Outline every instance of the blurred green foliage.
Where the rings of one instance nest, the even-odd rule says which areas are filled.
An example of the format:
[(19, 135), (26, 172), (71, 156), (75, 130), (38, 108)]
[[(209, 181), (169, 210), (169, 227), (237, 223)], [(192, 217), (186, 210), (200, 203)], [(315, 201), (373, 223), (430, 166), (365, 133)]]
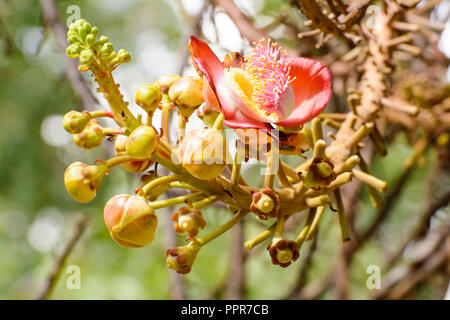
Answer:
[[(43, 20), (38, 1), (27, 0), (3, 1), (0, 6), (0, 159), (0, 299), (28, 299), (36, 297), (53, 265), (55, 255), (59, 253), (72, 234), (74, 222), (80, 211), (89, 215), (89, 227), (67, 261), (67, 265), (75, 264), (81, 267), (81, 290), (69, 290), (66, 286), (67, 275), (64, 270), (52, 297), (59, 299), (170, 299), (172, 270), (166, 269), (164, 224), (168, 223), (167, 212), (159, 211), (160, 226), (155, 242), (142, 249), (124, 249), (117, 246), (111, 239), (104, 225), (102, 212), (104, 203), (114, 194), (132, 192), (139, 179), (117, 168), (104, 181), (96, 199), (87, 205), (78, 205), (64, 192), (63, 173), (68, 163), (78, 160), (92, 163), (98, 158), (106, 158), (112, 142), (104, 142), (104, 148), (88, 153), (75, 149), (72, 142), (59, 145), (48, 144), (43, 137), (43, 123), (53, 115), (62, 115), (77, 106), (79, 102), (64, 74), (64, 61), (51, 32), (42, 28)], [(137, 38), (142, 30), (151, 31), (175, 54), (184, 57), (185, 31), (186, 20), (179, 10), (177, 1), (57, 1), (63, 19), (69, 18), (66, 9), (69, 5), (78, 5), (84, 18), (98, 26), (102, 34), (107, 34), (117, 48), (127, 48), (134, 58), (139, 55)], [(386, 250), (380, 243), (392, 249), (416, 222), (417, 216), (430, 202), (430, 196), (426, 192), (436, 160), (436, 154), (429, 151), (427, 165), (416, 171), (397, 201), (390, 217), (385, 223), (377, 241), (368, 242), (357, 254), (351, 272), (351, 295), (355, 298), (364, 298), (370, 293), (366, 286), (367, 266), (374, 264), (383, 266)], [(249, 299), (273, 299), (283, 297), (294, 285), (309, 246), (309, 241), (304, 247), (300, 259), (289, 268), (284, 269), (271, 265), (264, 243), (250, 255), (246, 267), (246, 294)], [(191, 273), (185, 276), (189, 298), (210, 298), (211, 291), (221, 286), (228, 273), (231, 232), (201, 250)], [(338, 255), (340, 237), (337, 217), (329, 209), (321, 223), (317, 251), (307, 275), (307, 282), (317, 281), (327, 275)], [(386, 158), (374, 158), (374, 174), (394, 185), (403, 171), (402, 160), (413, 152), (404, 137), (399, 135)], [(370, 205), (367, 194), (364, 190), (357, 211), (357, 225), (364, 228), (373, 220), (375, 211)], [(208, 209), (204, 214), (208, 222), (206, 232), (215, 228), (229, 218), (229, 213), (219, 209)], [(248, 239), (262, 231), (261, 222), (250, 216), (245, 223), (245, 238)], [(266, 15), (275, 12), (286, 5), (286, 1), (266, 0), (262, 10)], [(436, 298), (435, 288), (429, 286), (424, 289), (423, 298)], [(128, 79), (125, 68), (116, 72), (118, 78)], [(156, 64), (171, 64), (173, 61), (152, 61)], [(288, 234), (293, 238), (297, 229)], [(323, 298), (332, 298), (328, 292)], [(172, 69), (177, 70), (179, 61)]]

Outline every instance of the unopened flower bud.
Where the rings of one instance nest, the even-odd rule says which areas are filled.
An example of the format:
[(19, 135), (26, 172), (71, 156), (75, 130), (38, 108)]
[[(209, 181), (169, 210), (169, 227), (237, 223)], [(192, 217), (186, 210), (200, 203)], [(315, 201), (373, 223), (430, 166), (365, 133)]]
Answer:
[(137, 105), (138, 105), (147, 112), (154, 112), (157, 108), (162, 98), (161, 91), (156, 85), (152, 84), (143, 84), (137, 89), (135, 97), (135, 101)]
[(158, 220), (154, 211), (145, 198), (133, 195), (122, 194), (115, 196), (108, 201), (104, 209), (104, 221), (109, 232), (114, 241), (121, 246), (127, 248), (135, 248), (144, 246), (153, 241), (158, 224)]
[(65, 187), (70, 196), (77, 202), (85, 203), (94, 199), (97, 191), (104, 176), (108, 171), (108, 167), (105, 165), (90, 166), (80, 162), (74, 162), (65, 170), (64, 179)]
[(104, 44), (103, 44), (98, 51), (98, 53), (102, 56), (107, 56), (111, 54), (114, 50), (114, 49), (113, 45), (109, 42)]
[(73, 134), (73, 140), (75, 144), (81, 148), (88, 150), (92, 149), (100, 145), (102, 141), (105, 136), (102, 128), (99, 124), (97, 120), (93, 119), (88, 122), (88, 123), (84, 130), (77, 134)]
[(167, 94), (169, 90), (173, 83), (182, 78), (178, 75), (166, 75), (157, 79), (155, 83), (160, 89), (162, 93)]
[(180, 79), (173, 83), (169, 90), (169, 96), (172, 101), (178, 106), (182, 116), (189, 117), (195, 110), (199, 106), (204, 102), (202, 93), (203, 85), (202, 80), (194, 77), (188, 76)]
[(216, 177), (222, 172), (226, 165), (226, 161), (229, 157), (226, 141), (222, 134), (219, 130), (211, 129), (201, 129), (188, 132), (180, 144), (178, 151), (178, 155), (184, 168), (191, 174), (199, 179), (206, 180), (212, 179)]
[[(147, 169), (153, 162), (149, 160), (136, 160), (132, 160), (121, 164), (121, 165), (124, 169), (130, 172), (136, 173), (141, 172)], [(126, 142), (128, 138), (127, 136), (123, 135), (118, 135), (115, 140), (114, 147), (116, 155), (119, 156), (126, 155)]]
[(117, 57), (120, 63), (127, 63), (131, 61), (131, 57), (130, 53), (126, 50), (124, 49), (120, 49), (118, 52)]
[(181, 274), (186, 274), (190, 272), (197, 255), (201, 248), (198, 244), (194, 243), (188, 244), (190, 245), (175, 248), (167, 249), (167, 267), (172, 269)]
[(279, 197), (271, 188), (265, 188), (260, 191), (253, 193), (252, 198), (252, 202), (250, 206), (250, 210), (256, 214), (260, 220), (265, 220), (269, 218), (277, 217), (279, 213), (280, 201)]
[(311, 163), (308, 169), (304, 175), (304, 179), (302, 180), (305, 186), (309, 188), (318, 188), (326, 186), (332, 182), (336, 178), (337, 174), (334, 170), (334, 166), (332, 162), (326, 159), (319, 157), (315, 157)]
[(71, 58), (77, 58), (79, 57), (81, 52), (83, 51), (83, 47), (78, 43), (74, 43), (70, 45), (66, 48), (66, 54)]
[(126, 144), (126, 150), (127, 154), (133, 158), (138, 159), (148, 159), (156, 151), (158, 144), (158, 137), (156, 132), (151, 126), (145, 125), (141, 125), (132, 132), (128, 138)]
[(203, 218), (200, 210), (192, 208), (186, 207), (182, 207), (176, 212), (172, 216), (172, 221), (176, 222), (174, 228), (177, 233), (182, 234), (187, 233), (191, 239), (195, 238), (199, 231), (199, 230), (204, 228), (207, 222)]
[(80, 62), (83, 64), (89, 64), (93, 61), (95, 56), (93, 50), (89, 49), (84, 49), (80, 54)]
[(71, 134), (76, 134), (82, 132), (85, 128), (89, 122), (91, 118), (89, 113), (87, 112), (79, 112), (72, 110), (64, 115), (63, 120), (63, 126), (66, 131)]
[(284, 239), (279, 238), (275, 239), (269, 244), (267, 248), (271, 257), (273, 265), (279, 265), (284, 268), (285, 268), (298, 259), (299, 255), (299, 251), (297, 245), (295, 241)]

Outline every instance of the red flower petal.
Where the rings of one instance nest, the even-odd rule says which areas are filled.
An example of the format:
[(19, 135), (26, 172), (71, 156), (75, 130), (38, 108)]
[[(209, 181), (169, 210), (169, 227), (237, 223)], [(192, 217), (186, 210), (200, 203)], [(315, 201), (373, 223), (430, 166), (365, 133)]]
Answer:
[(331, 74), (327, 67), (318, 61), (299, 57), (290, 59), (291, 66), (290, 75), (297, 78), (291, 84), (294, 90), (295, 98), (295, 106), (294, 110), (289, 117), (285, 120), (277, 123), (277, 125), (288, 127), (295, 127), (303, 124), (311, 120), (319, 115), (327, 105), (331, 97), (332, 92), (331, 87)]
[(193, 58), (195, 62), (208, 79), (210, 84), (213, 89), (215, 89), (217, 84), (222, 80), (224, 67), (218, 58), (213, 52), (207, 44), (203, 41), (191, 35), (189, 47)]

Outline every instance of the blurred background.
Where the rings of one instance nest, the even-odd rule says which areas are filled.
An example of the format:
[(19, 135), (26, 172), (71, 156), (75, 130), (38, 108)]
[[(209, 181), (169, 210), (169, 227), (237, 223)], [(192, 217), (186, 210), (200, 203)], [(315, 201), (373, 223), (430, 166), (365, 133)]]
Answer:
[[(62, 1), (0, 0), (0, 299), (35, 299), (45, 289), (54, 268), (77, 229), (84, 215), (88, 220), (63, 266), (49, 298), (58, 299), (169, 299), (180, 298), (203, 299), (230, 298), (263, 299), (306, 298), (327, 299), (340, 298), (365, 299), (376, 294), (367, 284), (369, 266), (380, 267), (382, 282), (414, 264), (414, 246), (408, 244), (397, 258), (392, 258), (429, 211), (434, 210), (428, 220), (432, 229), (449, 220), (448, 198), (437, 207), (432, 206), (447, 196), (450, 189), (450, 175), (441, 151), (431, 147), (422, 154), (414, 170), (406, 170), (402, 163), (414, 153), (409, 133), (398, 129), (391, 136), (386, 157), (373, 156), (372, 174), (389, 182), (389, 191), (383, 195), (386, 205), (379, 209), (372, 208), (366, 189), (362, 189), (353, 201), (355, 230), (369, 230), (380, 215), (384, 215), (346, 265), (348, 278), (345, 296), (339, 296), (339, 273), (335, 271), (342, 258), (339, 226), (333, 212), (327, 211), (320, 226), (318, 240), (306, 242), (299, 260), (286, 270), (271, 264), (264, 243), (249, 253), (240, 244), (263, 230), (263, 224), (252, 217), (202, 250), (190, 274), (180, 277), (165, 266), (165, 252), (175, 241), (168, 218), (172, 212), (158, 211), (160, 225), (156, 239), (152, 244), (140, 249), (123, 249), (111, 240), (103, 221), (103, 205), (115, 194), (133, 192), (140, 178), (117, 168), (104, 180), (95, 200), (83, 205), (74, 202), (65, 191), (63, 177), (65, 168), (75, 160), (93, 164), (96, 159), (106, 159), (111, 153), (113, 142), (104, 141), (103, 147), (88, 152), (76, 147), (62, 126), (62, 116), (72, 109), (81, 110), (80, 106), (89, 101), (98, 109), (107, 107), (102, 97), (96, 93), (92, 78), (84, 73), (81, 79), (90, 96), (81, 97), (67, 75), (70, 65), (58, 43), (53, 22), (48, 19), (53, 4), (63, 26), (80, 17), (99, 27), (100, 33), (108, 36), (116, 48), (125, 48), (132, 54), (132, 62), (117, 69), (114, 75), (134, 113), (138, 109), (133, 106), (135, 89), (141, 84), (154, 82), (159, 76), (173, 73), (187, 75), (194, 74), (187, 50), (189, 35), (194, 34), (207, 40), (220, 58), (230, 51), (247, 52), (250, 42), (232, 12), (235, 8), (258, 30), (276, 39), (293, 54), (312, 57), (329, 64), (333, 74), (343, 68), (330, 54), (344, 55), (349, 49), (337, 40), (317, 49), (312, 39), (298, 39), (305, 17), (290, 0), (242, 0), (236, 1), (178, 0), (132, 0)], [(450, 53), (450, 1), (443, 1), (427, 14), (437, 24), (442, 25), (435, 45), (441, 67), (433, 76), (444, 84), (450, 77), (446, 70)], [(449, 281), (448, 261), (416, 284), (400, 298), (439, 299), (444, 297)], [(219, 207), (206, 209), (207, 231), (217, 227), (229, 218), (229, 212)], [(341, 78), (335, 77), (335, 96), (328, 107), (333, 112), (347, 112), (343, 86)], [(81, 273), (80, 289), (67, 288), (67, 266), (79, 266)], [(258, 183), (257, 167), (246, 167), (244, 175), (250, 182)], [(294, 238), (298, 228), (292, 228), (287, 234)], [(414, 277), (414, 268), (406, 270)], [(428, 43), (418, 42), (424, 48)], [(182, 236), (176, 240), (183, 244)]]

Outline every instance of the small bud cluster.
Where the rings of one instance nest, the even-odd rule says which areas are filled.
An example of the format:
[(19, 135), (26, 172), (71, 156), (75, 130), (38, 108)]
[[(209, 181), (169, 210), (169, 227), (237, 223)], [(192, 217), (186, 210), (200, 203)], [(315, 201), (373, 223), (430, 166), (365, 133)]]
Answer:
[(92, 64), (100, 64), (106, 67), (106, 69), (111, 70), (115, 69), (119, 64), (131, 62), (131, 57), (127, 50), (121, 49), (117, 52), (114, 51), (114, 47), (109, 41), (108, 37), (102, 35), (97, 41), (98, 27), (92, 27), (88, 22), (83, 19), (80, 19), (71, 24), (67, 35), (67, 39), (70, 45), (67, 47), (66, 52), (70, 58), (79, 58), (82, 64), (79, 68), (80, 71), (87, 71)]

